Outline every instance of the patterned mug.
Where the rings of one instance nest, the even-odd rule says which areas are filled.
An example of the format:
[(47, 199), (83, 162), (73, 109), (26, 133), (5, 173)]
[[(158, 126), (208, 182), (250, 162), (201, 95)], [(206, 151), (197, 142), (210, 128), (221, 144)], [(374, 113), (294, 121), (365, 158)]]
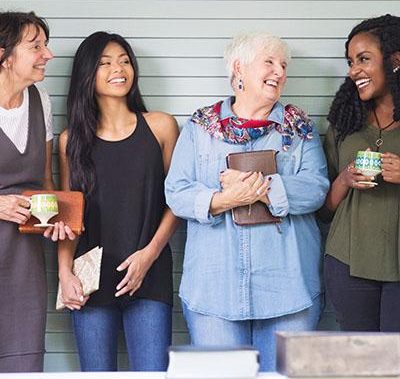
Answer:
[(57, 198), (55, 194), (33, 194), (30, 199), (30, 211), (33, 216), (40, 220), (40, 224), (36, 224), (33, 226), (45, 227), (49, 226), (53, 226), (53, 224), (48, 224), (49, 219), (58, 214), (58, 207)]
[(355, 168), (361, 171), (364, 176), (375, 176), (381, 173), (381, 153), (372, 151), (358, 151), (356, 157), (355, 164)]

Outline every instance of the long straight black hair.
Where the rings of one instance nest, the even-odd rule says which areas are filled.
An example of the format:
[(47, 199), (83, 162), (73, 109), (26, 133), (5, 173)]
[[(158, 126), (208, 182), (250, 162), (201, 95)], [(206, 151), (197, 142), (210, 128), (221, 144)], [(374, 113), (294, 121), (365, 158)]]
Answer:
[(88, 36), (80, 45), (75, 55), (72, 71), (67, 103), (68, 137), (67, 150), (70, 172), (70, 186), (72, 190), (80, 190), (88, 197), (93, 190), (96, 178), (95, 170), (91, 155), (99, 118), (99, 109), (96, 98), (95, 90), (96, 74), (102, 54), (108, 43), (113, 42), (117, 43), (127, 52), (134, 71), (134, 78), (132, 86), (127, 96), (127, 105), (129, 110), (133, 112), (147, 112), (138, 85), (139, 71), (135, 55), (129, 43), (120, 35), (99, 31)]

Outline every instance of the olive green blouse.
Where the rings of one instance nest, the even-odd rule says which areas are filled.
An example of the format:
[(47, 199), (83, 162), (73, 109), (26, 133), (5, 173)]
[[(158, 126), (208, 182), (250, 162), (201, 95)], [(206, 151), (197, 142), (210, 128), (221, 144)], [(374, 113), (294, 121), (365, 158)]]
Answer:
[[(399, 221), (400, 185), (384, 182), (380, 174), (377, 179), (379, 184), (372, 188), (364, 190), (350, 189), (347, 195), (338, 206), (333, 218), (326, 245), (326, 253), (345, 263), (350, 265), (350, 275), (358, 277), (383, 281), (400, 281), (399, 258)], [(378, 129), (371, 125), (367, 125), (359, 131), (348, 136), (336, 145), (334, 128), (329, 127), (324, 145), (328, 163), (329, 176), (332, 183), (343, 169), (354, 160), (357, 150), (364, 150), (369, 147), (374, 150), (375, 142), (379, 134)], [(400, 155), (400, 128), (382, 132), (383, 143), (379, 152), (389, 152)]]

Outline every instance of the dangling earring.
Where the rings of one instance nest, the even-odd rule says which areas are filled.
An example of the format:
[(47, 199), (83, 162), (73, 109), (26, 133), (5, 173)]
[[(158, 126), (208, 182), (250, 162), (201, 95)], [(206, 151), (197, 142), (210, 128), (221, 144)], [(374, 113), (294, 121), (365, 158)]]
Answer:
[(244, 87), (242, 79), (238, 79), (238, 88), (240, 91), (244, 91)]
[(1, 65), (4, 69), (8, 69), (9, 68), (9, 64), (6, 59), (5, 61), (3, 61)]
[(400, 66), (395, 66), (397, 67), (393, 68), (393, 73), (397, 73), (400, 69)]

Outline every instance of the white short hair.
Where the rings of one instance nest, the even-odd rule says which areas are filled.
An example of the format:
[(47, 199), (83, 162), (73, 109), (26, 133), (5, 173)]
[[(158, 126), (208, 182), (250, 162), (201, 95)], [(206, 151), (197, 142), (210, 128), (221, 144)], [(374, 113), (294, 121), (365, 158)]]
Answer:
[(287, 43), (279, 37), (266, 32), (259, 32), (245, 33), (239, 34), (236, 36), (229, 42), (224, 51), (224, 58), (229, 77), (232, 82), (234, 70), (234, 62), (237, 60), (244, 64), (248, 64), (252, 62), (260, 51), (264, 50), (272, 53), (283, 53), (288, 63), (290, 62), (291, 56), (290, 49)]

